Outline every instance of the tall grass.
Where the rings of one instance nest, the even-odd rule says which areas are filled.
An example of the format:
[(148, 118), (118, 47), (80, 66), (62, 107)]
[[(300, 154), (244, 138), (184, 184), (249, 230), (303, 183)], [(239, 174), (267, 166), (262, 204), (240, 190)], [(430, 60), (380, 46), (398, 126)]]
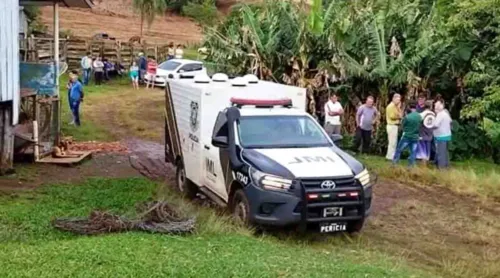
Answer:
[(500, 166), (487, 162), (482, 161), (452, 162), (452, 166), (450, 169), (440, 170), (432, 166), (425, 166), (421, 165), (410, 169), (402, 165), (406, 162), (401, 162), (400, 165), (394, 166), (383, 158), (371, 156), (365, 156), (360, 159), (380, 177), (409, 184), (429, 186), (443, 186), (460, 194), (475, 195), (484, 198), (500, 199)]

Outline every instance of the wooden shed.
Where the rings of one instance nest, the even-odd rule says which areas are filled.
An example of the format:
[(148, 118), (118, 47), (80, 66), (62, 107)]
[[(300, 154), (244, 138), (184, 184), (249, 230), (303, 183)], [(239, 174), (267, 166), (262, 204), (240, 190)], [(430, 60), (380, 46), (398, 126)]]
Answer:
[[(20, 6), (53, 6), (54, 10), (54, 46), (55, 84), (57, 89), (59, 84), (58, 76), (59, 70), (59, 6), (85, 8), (90, 8), (94, 3), (90, 0), (1, 0), (0, 3), (0, 176), (13, 171), (14, 136), (13, 127), (18, 123), (20, 100), (20, 85), (19, 52)], [(60, 118), (60, 102), (58, 102), (57, 109), (54, 110), (58, 123)], [(59, 123), (57, 126), (57, 133), (61, 132)], [(54, 97), (58, 98), (58, 94)]]

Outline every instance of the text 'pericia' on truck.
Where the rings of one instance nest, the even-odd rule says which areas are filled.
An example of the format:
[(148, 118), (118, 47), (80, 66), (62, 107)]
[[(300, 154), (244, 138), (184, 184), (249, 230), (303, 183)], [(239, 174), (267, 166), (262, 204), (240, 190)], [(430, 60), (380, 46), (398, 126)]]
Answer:
[(372, 187), (375, 181), (362, 164), (334, 144), (338, 137), (329, 137), (315, 119), (306, 112), (306, 89), (258, 80), (254, 75), (230, 79), (224, 74), (218, 73), (211, 78), (206, 75), (199, 75), (191, 79), (169, 79), (166, 88), (165, 130), (166, 140), (165, 148), (166, 160), (177, 166), (177, 186), (185, 196), (194, 197), (199, 191), (218, 204), (229, 207), (235, 216), (246, 223), (264, 226), (297, 226), (301, 228), (312, 228), (324, 233), (341, 231), (356, 232), (362, 229), (366, 217), (370, 214), (372, 202)]

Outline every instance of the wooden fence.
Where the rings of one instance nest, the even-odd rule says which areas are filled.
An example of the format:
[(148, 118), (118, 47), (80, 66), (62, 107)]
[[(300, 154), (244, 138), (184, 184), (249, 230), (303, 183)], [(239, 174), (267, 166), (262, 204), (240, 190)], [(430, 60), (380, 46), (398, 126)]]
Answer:
[[(60, 39), (59, 50), (61, 62), (66, 62), (70, 69), (75, 69), (80, 68), (80, 63), (81, 59), (89, 51), (93, 57), (100, 56), (114, 63), (119, 63), (126, 68), (130, 67), (131, 61), (135, 60), (139, 53), (142, 52), (149, 57), (154, 58), (158, 61), (166, 60), (167, 54), (167, 45), (143, 44), (116, 41), (112, 40), (95, 40), (83, 38), (72, 38), (68, 39)], [(54, 43), (53, 38), (42, 38), (30, 37), (20, 41), (20, 55), (24, 61), (47, 63), (53, 61), (53, 50)]]

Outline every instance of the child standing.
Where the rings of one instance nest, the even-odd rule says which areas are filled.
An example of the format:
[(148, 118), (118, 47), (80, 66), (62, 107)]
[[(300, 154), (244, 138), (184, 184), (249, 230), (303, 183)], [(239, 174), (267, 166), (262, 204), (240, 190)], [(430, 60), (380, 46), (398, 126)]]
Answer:
[(156, 76), (157, 63), (156, 62), (154, 59), (150, 58), (147, 64), (147, 69), (146, 88), (148, 88), (151, 84), (151, 88), (154, 88)]
[(139, 89), (139, 67), (138, 67), (136, 62), (134, 61), (131, 66), (129, 71), (130, 77), (132, 81), (133, 88), (138, 89)]

